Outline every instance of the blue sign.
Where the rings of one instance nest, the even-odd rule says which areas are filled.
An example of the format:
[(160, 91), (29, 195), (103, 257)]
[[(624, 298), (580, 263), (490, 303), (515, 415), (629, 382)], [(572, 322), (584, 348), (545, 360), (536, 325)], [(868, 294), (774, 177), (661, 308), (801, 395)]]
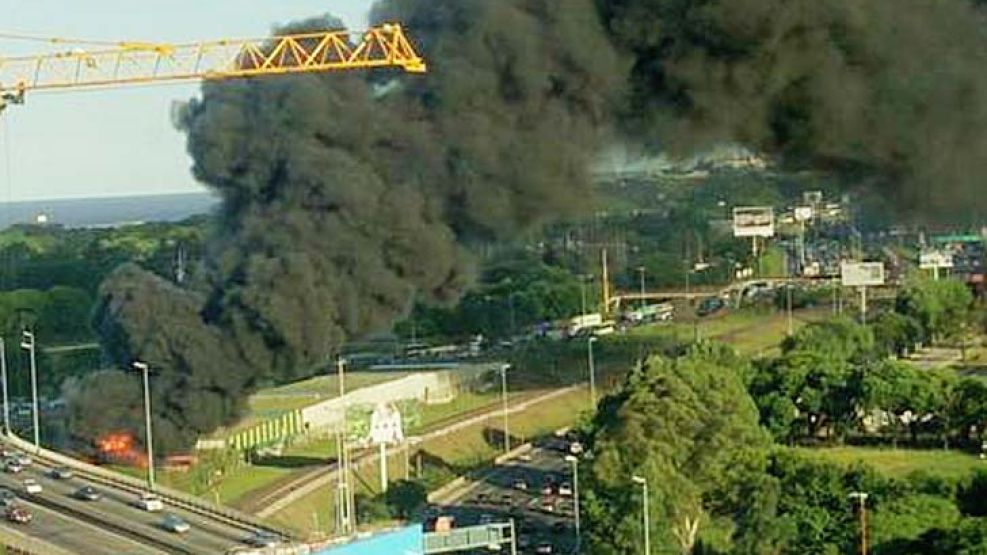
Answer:
[(342, 546), (331, 548), (315, 555), (424, 555), (424, 533), (420, 524), (397, 531), (376, 536)]

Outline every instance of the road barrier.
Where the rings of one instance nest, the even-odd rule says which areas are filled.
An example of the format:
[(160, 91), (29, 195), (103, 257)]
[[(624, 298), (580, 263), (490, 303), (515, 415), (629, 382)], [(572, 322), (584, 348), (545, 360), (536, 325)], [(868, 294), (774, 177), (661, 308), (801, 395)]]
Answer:
[[(44, 448), (38, 448), (13, 434), (0, 435), (3, 441), (15, 448), (31, 454), (36, 458), (53, 466), (62, 466), (70, 468), (94, 482), (138, 494), (150, 491), (145, 481), (90, 464)], [(291, 533), (251, 516), (232, 509), (217, 506), (201, 498), (182, 492), (168, 488), (157, 486), (153, 490), (165, 503), (251, 532), (261, 530), (278, 535), (288, 541), (295, 540)]]

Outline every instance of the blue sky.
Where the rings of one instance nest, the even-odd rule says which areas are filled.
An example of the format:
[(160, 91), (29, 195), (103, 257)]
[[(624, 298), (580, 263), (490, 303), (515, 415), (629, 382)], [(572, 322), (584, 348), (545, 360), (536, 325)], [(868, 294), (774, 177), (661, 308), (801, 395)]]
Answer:
[[(0, 201), (189, 192), (204, 190), (192, 177), (183, 136), (172, 127), (171, 112), (174, 103), (197, 95), (197, 85), (170, 85), (164, 86), (29, 96), (25, 105), (11, 107), (0, 116)], [(144, 0), (0, 0), (0, 32), (78, 38), (180, 42), (200, 39), (265, 36), (274, 24), (329, 13), (342, 17), (352, 27), (363, 28), (371, 0)], [(26, 44), (0, 40), (0, 55), (22, 54)]]

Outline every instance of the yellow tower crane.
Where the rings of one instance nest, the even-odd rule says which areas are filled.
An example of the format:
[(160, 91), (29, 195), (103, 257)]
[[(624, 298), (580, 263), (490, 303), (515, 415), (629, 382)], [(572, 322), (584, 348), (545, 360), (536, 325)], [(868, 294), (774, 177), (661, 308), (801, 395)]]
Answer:
[(224, 39), (185, 44), (90, 41), (39, 37), (0, 33), (0, 39), (27, 40), (73, 47), (69, 50), (36, 55), (5, 57), (0, 54), (0, 112), (9, 104), (21, 104), (28, 92), (95, 88), (183, 81), (216, 80), (261, 76), (392, 67), (412, 73), (425, 73), (426, 65), (398, 24), (387, 23), (358, 34), (339, 30), (290, 34), (260, 39)]

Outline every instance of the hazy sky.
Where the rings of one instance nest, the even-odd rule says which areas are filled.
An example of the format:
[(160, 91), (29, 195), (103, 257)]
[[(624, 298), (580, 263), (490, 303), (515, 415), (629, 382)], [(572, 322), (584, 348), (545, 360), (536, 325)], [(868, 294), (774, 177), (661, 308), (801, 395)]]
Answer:
[[(171, 111), (175, 102), (197, 95), (198, 85), (170, 85), (164, 86), (28, 96), (26, 105), (9, 107), (0, 117), (0, 201), (201, 191), (202, 187), (191, 177), (183, 136), (172, 127)], [(144, 0), (0, 0), (0, 32), (78, 38), (180, 42), (200, 39), (265, 36), (274, 24), (329, 13), (343, 18), (351, 27), (363, 28), (371, 0)], [(0, 55), (21, 54), (26, 47), (24, 43), (0, 40)]]

